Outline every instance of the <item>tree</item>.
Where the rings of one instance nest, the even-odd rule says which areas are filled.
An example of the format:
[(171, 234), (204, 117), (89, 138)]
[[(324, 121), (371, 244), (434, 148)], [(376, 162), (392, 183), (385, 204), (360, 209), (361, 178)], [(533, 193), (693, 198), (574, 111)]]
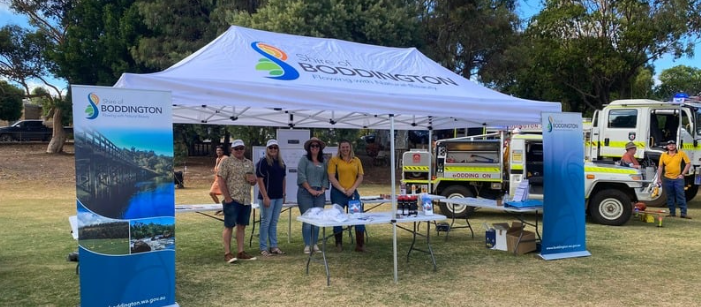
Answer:
[(655, 88), (655, 95), (662, 100), (669, 100), (677, 93), (685, 93), (689, 95), (701, 95), (701, 69), (680, 65), (662, 71), (659, 77), (661, 84)]
[(505, 61), (509, 61), (509, 56), (505, 57), (504, 52), (518, 41), (518, 28), (520, 22), (515, 12), (515, 1), (503, 0), (480, 0), (476, 1), (460, 0), (434, 0), (425, 2), (420, 19), (423, 27), (426, 54), (434, 60), (454, 72), (466, 78), (470, 78), (477, 74), (490, 74)]
[(14, 86), (5, 81), (0, 80), (0, 120), (11, 121), (15, 121), (21, 118), (23, 105), (22, 101), (25, 93), (21, 89)]
[(417, 11), (414, 5), (407, 5), (407, 1), (395, 0), (295, 0), (269, 0), (265, 6), (261, 7), (253, 15), (247, 12), (229, 10), (226, 15), (226, 20), (230, 23), (263, 30), (315, 37), (325, 37), (377, 45), (401, 47), (416, 46), (421, 42), (418, 33)]
[(633, 98), (641, 92), (637, 85), (641, 84), (639, 79), (650, 63), (666, 54), (672, 54), (677, 58), (685, 54), (693, 54), (693, 41), (701, 38), (701, 3), (697, 1), (640, 1), (634, 0), (612, 1), (580, 0), (547, 0), (543, 11), (533, 18), (524, 34), (525, 44), (520, 47), (525, 56), (526, 63), (510, 75), (514, 80), (504, 79), (499, 82), (511, 86), (512, 93), (525, 98), (552, 100), (566, 100), (568, 110), (581, 111), (597, 109), (614, 99)]

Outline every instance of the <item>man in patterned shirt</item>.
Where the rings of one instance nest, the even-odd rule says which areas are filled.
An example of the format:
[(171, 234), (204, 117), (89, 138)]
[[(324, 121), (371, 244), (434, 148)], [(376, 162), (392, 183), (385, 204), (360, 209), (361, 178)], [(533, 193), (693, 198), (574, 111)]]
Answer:
[[(245, 146), (243, 140), (237, 139), (232, 142), (233, 153), (231, 158), (223, 160), (220, 165), (217, 175), (217, 180), (223, 196), (224, 227), (222, 235), (225, 254), (225, 261), (228, 263), (233, 263), (238, 260), (256, 260), (256, 258), (246, 253), (244, 249), (245, 227), (249, 224), (251, 211), (251, 187), (257, 183), (253, 163), (249, 159), (245, 158), (244, 153)], [(234, 225), (236, 229), (237, 253), (235, 257), (231, 252), (231, 238)]]

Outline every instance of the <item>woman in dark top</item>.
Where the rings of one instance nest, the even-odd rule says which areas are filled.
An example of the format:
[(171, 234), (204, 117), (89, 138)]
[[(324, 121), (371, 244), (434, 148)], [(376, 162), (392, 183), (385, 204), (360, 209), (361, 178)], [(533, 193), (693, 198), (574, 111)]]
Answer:
[(270, 256), (274, 254), (284, 254), (278, 247), (277, 232), (277, 226), (279, 218), (285, 198), (285, 192), (286, 186), (285, 181), (286, 171), (286, 167), (282, 158), (277, 141), (271, 138), (266, 145), (266, 155), (256, 164), (256, 175), (258, 183), (259, 192), (258, 197), (260, 208), (261, 227), (260, 229), (259, 244), (262, 256)]

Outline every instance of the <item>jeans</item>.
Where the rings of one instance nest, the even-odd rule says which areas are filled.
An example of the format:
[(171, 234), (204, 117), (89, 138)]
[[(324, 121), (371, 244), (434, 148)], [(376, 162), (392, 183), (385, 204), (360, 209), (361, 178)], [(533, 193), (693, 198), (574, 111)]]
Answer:
[[(308, 210), (314, 207), (321, 208), (323, 209), (325, 204), (325, 194), (320, 195), (315, 197), (310, 194), (305, 188), (301, 187), (297, 190), (297, 195), (298, 207), (302, 216)], [(311, 224), (303, 223), (302, 227), (302, 231), (303, 239), (305, 246), (311, 246), (317, 244), (318, 240), (319, 232), (319, 227), (313, 226)], [(321, 188), (314, 188), (316, 190), (320, 192)]]
[(685, 181), (684, 179), (672, 179), (664, 178), (663, 183), (663, 187), (666, 192), (667, 198), (667, 204), (671, 215), (676, 215), (675, 200), (680, 209), (681, 216), (687, 216), (687, 206), (686, 202), (684, 189)]
[(268, 240), (270, 244), (270, 248), (274, 248), (278, 247), (277, 232), (277, 226), (282, 207), (282, 197), (277, 199), (270, 199), (270, 206), (266, 208), (263, 203), (263, 199), (259, 199), (261, 224), (260, 229), (259, 246), (261, 251), (268, 251)]
[[(344, 208), (347, 208), (349, 199), (360, 199), (357, 189), (352, 196), (348, 197), (343, 193), (335, 188), (332, 187), (330, 196), (332, 204), (337, 204)], [(340, 226), (334, 226), (333, 228), (334, 234), (343, 232), (343, 228)], [(355, 225), (356, 231), (363, 232), (365, 231), (365, 225)]]

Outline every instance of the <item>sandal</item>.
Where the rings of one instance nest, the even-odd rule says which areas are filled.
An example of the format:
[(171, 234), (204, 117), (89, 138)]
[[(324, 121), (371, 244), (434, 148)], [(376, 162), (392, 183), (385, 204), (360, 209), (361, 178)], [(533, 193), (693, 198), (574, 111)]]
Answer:
[(269, 257), (272, 256), (272, 253), (268, 252), (267, 250), (263, 250), (262, 252), (261, 250), (261, 255), (265, 257)]
[(271, 251), (272, 254), (281, 255), (282, 255), (285, 253), (277, 247), (274, 248), (272, 248)]

